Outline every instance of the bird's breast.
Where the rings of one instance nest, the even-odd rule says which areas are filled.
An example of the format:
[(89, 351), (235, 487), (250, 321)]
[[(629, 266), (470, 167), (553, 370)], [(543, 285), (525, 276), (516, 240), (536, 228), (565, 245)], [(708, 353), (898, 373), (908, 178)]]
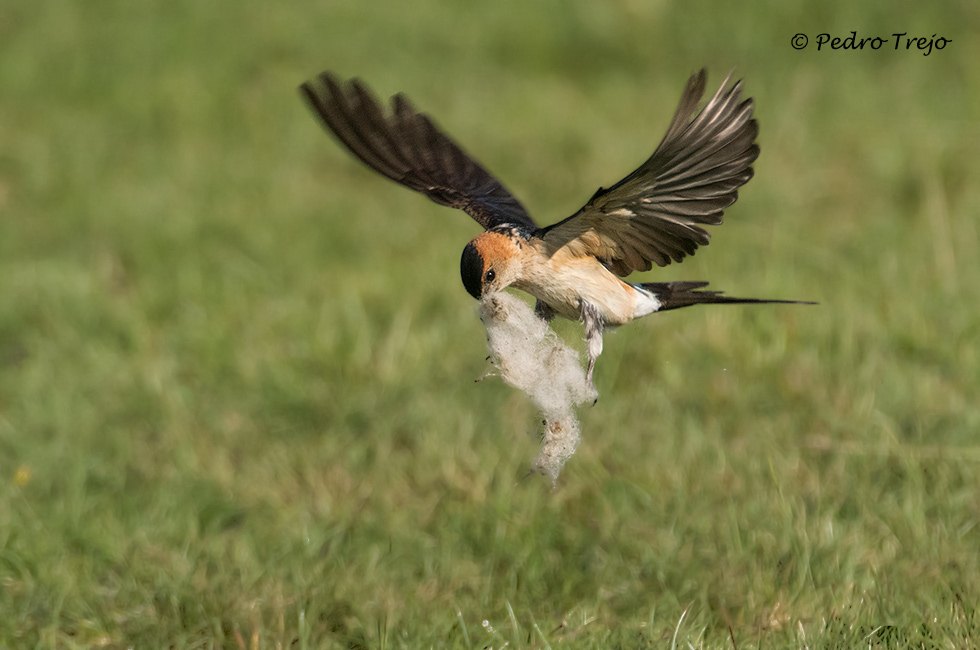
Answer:
[(513, 286), (532, 295), (551, 306), (558, 316), (577, 321), (581, 314), (581, 301), (586, 301), (598, 308), (606, 325), (623, 325), (637, 316), (637, 303), (642, 297), (637, 289), (621, 280), (613, 274), (593, 256), (573, 256), (560, 250), (550, 257), (535, 251), (524, 259), (522, 276)]

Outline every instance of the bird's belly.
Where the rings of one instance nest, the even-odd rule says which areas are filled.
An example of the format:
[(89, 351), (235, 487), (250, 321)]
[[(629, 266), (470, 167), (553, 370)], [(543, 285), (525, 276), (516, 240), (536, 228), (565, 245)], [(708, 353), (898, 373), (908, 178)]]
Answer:
[(521, 281), (515, 282), (513, 286), (530, 294), (549, 305), (557, 315), (570, 320), (578, 320), (581, 316), (581, 301), (587, 301), (598, 309), (606, 325), (622, 325), (635, 318), (639, 293), (635, 288), (616, 277), (594, 258), (588, 257), (562, 262), (553, 258), (531, 269)]

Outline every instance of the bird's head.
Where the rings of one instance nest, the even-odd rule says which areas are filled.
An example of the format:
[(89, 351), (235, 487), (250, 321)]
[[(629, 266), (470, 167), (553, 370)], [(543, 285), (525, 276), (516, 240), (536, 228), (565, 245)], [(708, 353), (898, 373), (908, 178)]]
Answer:
[(520, 243), (514, 238), (498, 232), (488, 231), (469, 242), (464, 249), (461, 258), (461, 277), (466, 290), (475, 298), (479, 300), (484, 296), (502, 290), (519, 279), (522, 267)]

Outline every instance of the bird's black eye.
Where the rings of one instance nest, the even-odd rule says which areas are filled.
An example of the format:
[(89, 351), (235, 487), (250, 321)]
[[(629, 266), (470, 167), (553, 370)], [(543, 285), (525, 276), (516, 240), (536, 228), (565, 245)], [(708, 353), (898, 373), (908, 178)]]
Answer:
[(495, 272), (492, 268), (486, 272), (486, 273), (484, 277), (484, 283), (488, 283), (492, 282), (495, 278)]

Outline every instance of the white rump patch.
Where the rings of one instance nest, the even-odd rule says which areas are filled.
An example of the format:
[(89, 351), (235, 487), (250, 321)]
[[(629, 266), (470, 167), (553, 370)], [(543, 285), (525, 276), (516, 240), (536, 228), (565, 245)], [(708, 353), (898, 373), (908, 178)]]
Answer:
[(580, 439), (580, 426), (574, 408), (581, 403), (595, 401), (597, 393), (586, 377), (577, 352), (567, 346), (525, 302), (505, 291), (489, 295), (482, 300), (480, 316), (487, 330), (488, 347), (492, 360), (505, 382), (525, 392), (542, 413), (545, 422), (541, 450), (534, 463), (534, 469), (549, 476), (554, 482), (568, 459), (574, 454)]
[(663, 305), (653, 292), (649, 291), (638, 285), (631, 285), (637, 290), (638, 296), (634, 308), (633, 319), (638, 318), (660, 310)]

